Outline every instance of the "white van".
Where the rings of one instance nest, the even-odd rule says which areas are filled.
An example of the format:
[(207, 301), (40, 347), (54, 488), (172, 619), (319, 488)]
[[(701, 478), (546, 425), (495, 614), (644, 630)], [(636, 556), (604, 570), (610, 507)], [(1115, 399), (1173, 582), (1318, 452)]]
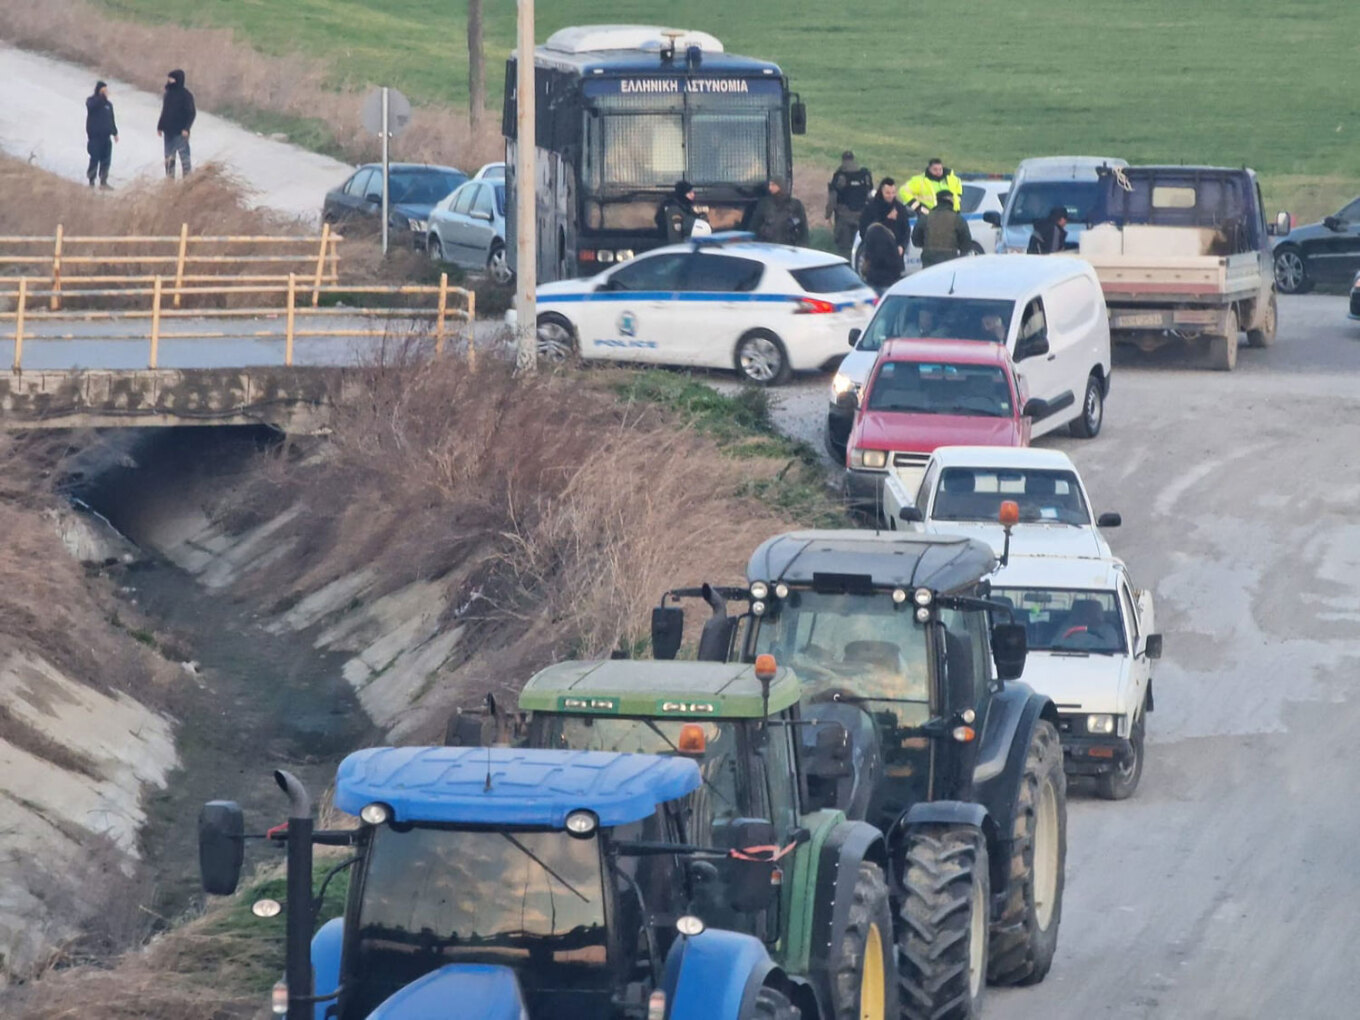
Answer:
[(1060, 205), (1067, 209), (1068, 215), (1066, 248), (1076, 249), (1081, 235), (1102, 195), (1098, 172), (1101, 167), (1122, 168), (1128, 165), (1125, 160), (1112, 157), (1078, 156), (1050, 156), (1022, 160), (1017, 169), (1004, 207), (998, 218), (993, 214), (987, 218), (1001, 231), (996, 251), (1001, 254), (1027, 253), (1035, 222), (1048, 216), (1053, 208)]
[(844, 446), (862, 389), (885, 340), (901, 338), (942, 338), (1006, 344), (1029, 397), (1044, 401), (1043, 414), (1032, 419), (1032, 438), (1068, 425), (1076, 437), (1093, 438), (1100, 430), (1110, 383), (1111, 343), (1104, 296), (1093, 268), (1077, 257), (988, 255), (954, 260), (939, 264), (898, 282), (883, 295), (867, 328), (849, 335), (854, 349), (841, 364), (833, 382), (827, 426), (828, 447)]

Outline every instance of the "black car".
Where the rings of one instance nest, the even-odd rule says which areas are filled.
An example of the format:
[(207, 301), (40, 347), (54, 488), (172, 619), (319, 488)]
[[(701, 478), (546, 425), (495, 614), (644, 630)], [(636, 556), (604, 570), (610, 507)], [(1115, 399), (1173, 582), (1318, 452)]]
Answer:
[[(393, 163), (389, 165), (390, 196), (389, 225), (393, 242), (423, 249), (428, 231), (428, 220), (432, 207), (469, 179), (468, 175), (453, 167), (423, 164)], [(376, 229), (382, 201), (382, 164), (367, 164), (358, 168), (348, 180), (326, 194), (323, 206), (323, 220), (333, 224), (367, 224)]]
[(1278, 291), (1285, 293), (1303, 293), (1317, 284), (1349, 284), (1360, 269), (1360, 198), (1356, 198), (1334, 215), (1325, 218), (1322, 222), (1298, 227), (1279, 239), (1274, 246), (1274, 272)]

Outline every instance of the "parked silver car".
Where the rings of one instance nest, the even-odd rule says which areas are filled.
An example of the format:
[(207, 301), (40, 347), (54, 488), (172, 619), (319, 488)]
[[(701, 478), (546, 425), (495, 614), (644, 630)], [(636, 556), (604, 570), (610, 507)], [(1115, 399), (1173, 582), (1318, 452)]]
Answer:
[(505, 186), (504, 181), (475, 179), (464, 184), (436, 205), (429, 215), (427, 249), (432, 259), (486, 272), (497, 284), (508, 284), (515, 278), (506, 257)]

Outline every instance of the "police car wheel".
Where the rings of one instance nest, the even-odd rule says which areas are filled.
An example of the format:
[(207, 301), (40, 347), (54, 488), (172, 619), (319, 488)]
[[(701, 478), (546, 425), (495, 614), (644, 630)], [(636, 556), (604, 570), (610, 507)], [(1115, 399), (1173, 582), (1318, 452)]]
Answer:
[(764, 386), (778, 385), (787, 381), (791, 374), (787, 353), (779, 337), (769, 330), (757, 329), (746, 334), (738, 342), (735, 353), (735, 368), (745, 381)]
[(985, 251), (982, 245), (976, 241), (972, 241), (969, 247), (969, 255), (976, 256), (985, 254)]
[(554, 363), (565, 363), (573, 357), (576, 349), (576, 341), (574, 331), (569, 321), (559, 315), (550, 314), (539, 317), (537, 324), (537, 355), (546, 361)]

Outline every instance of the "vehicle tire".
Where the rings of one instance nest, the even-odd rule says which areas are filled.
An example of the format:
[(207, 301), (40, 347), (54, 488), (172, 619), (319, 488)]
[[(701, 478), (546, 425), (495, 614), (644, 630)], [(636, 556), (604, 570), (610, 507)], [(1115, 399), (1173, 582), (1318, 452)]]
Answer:
[(990, 890), (988, 856), (982, 833), (974, 827), (935, 825), (913, 829), (909, 836), (897, 938), (901, 1015), (908, 1020), (974, 1020), (979, 1017), (986, 987)]
[(1072, 436), (1088, 439), (1096, 437), (1100, 432), (1103, 420), (1104, 387), (1099, 376), (1093, 371), (1088, 378), (1079, 416), (1071, 422), (1069, 427)]
[(427, 238), (427, 253), (432, 262), (442, 263), (446, 261), (442, 247), (442, 243), (437, 234), (430, 233)]
[(1130, 733), (1130, 739), (1133, 749), (1133, 756), (1126, 768), (1117, 767), (1113, 771), (1101, 774), (1096, 777), (1096, 790), (1101, 798), (1109, 800), (1122, 800), (1130, 798), (1138, 787), (1144, 762), (1144, 718), (1141, 714)]
[(879, 866), (871, 862), (860, 862), (851, 899), (847, 927), (839, 946), (834, 947), (829, 969), (831, 982), (832, 1020), (898, 1020), (898, 996), (897, 979), (893, 962), (893, 916), (887, 884)]
[(760, 989), (752, 1006), (743, 1012), (741, 1020), (801, 1020), (801, 1012), (781, 990), (766, 986)]
[(488, 255), (487, 264), (487, 273), (494, 283), (503, 286), (511, 284), (514, 280), (515, 274), (509, 265), (505, 246), (503, 242), (498, 240), (493, 242)]
[(1255, 348), (1263, 348), (1271, 346), (1274, 342), (1277, 330), (1278, 312), (1276, 295), (1272, 292), (1260, 328), (1248, 330), (1247, 335), (1248, 346)]
[(763, 386), (781, 385), (789, 379), (792, 373), (785, 347), (777, 335), (768, 330), (755, 329), (742, 336), (737, 344), (734, 355), (734, 364), (737, 372), (743, 380)]
[(972, 256), (979, 256), (985, 254), (985, 249), (980, 243), (974, 240), (970, 244), (968, 254)]
[(824, 431), (824, 445), (829, 455), (838, 467), (844, 467), (847, 453), (847, 446), (837, 443), (833, 437), (829, 425)]
[(577, 337), (571, 323), (564, 317), (554, 312), (538, 316), (537, 325), (537, 350), (539, 358), (553, 364), (564, 364), (573, 360), (578, 351)]
[(1040, 983), (1049, 971), (1056, 950), (1065, 878), (1066, 838), (1066, 783), (1059, 733), (1051, 723), (1042, 719), (1035, 729), (1027, 754), (1011, 836), (1010, 885), (1002, 914), (991, 927), (988, 977), (993, 984), (1026, 985)]
[(1208, 359), (1210, 368), (1221, 371), (1232, 371), (1235, 367), (1237, 359), (1240, 332), (1238, 314), (1235, 308), (1230, 309), (1225, 335), (1209, 337)]
[(1299, 249), (1291, 244), (1277, 248), (1274, 254), (1274, 276), (1278, 292), (1289, 294), (1301, 294), (1311, 289), (1312, 283), (1308, 276), (1307, 265)]

